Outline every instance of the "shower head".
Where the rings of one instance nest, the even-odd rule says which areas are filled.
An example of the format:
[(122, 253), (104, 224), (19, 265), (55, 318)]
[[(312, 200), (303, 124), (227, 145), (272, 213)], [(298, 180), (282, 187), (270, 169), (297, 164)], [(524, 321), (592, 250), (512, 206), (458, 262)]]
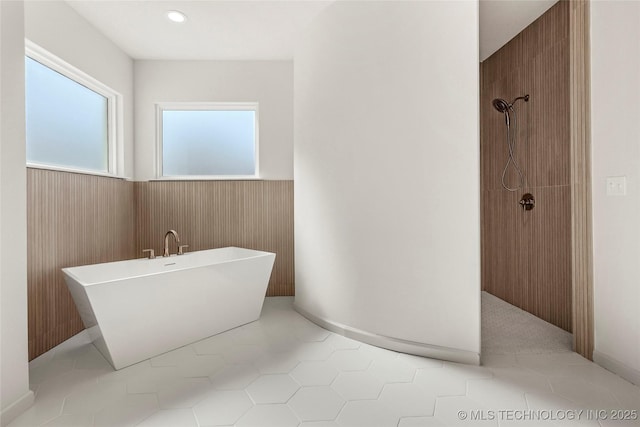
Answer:
[(509, 127), (510, 123), (510, 118), (509, 111), (512, 107), (513, 106), (503, 99), (499, 98), (497, 98), (492, 101), (493, 106), (496, 110), (502, 113), (504, 113), (505, 117), (506, 126)]
[(492, 101), (493, 106), (496, 110), (502, 113), (507, 113), (508, 115), (508, 110), (513, 106), (503, 99), (499, 98), (497, 98)]
[(519, 100), (523, 100), (527, 103), (529, 100), (529, 94), (522, 96), (516, 98), (510, 103), (503, 99), (499, 98), (494, 99), (492, 102), (493, 105), (496, 110), (502, 113), (508, 113), (508, 111), (512, 109), (514, 104)]
[(510, 104), (505, 99), (497, 98), (492, 101), (492, 104), (497, 111), (505, 114), (505, 121), (508, 128), (510, 124), (510, 116), (509, 111), (513, 109), (513, 104), (521, 99), (528, 103), (529, 100), (529, 94), (515, 98)]

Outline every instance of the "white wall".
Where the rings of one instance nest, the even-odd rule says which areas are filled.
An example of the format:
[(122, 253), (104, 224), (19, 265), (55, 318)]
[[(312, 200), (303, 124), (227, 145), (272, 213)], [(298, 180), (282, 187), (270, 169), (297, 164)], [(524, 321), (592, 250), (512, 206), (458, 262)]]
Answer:
[[(295, 55), (295, 145), (294, 149), (295, 207), (296, 308), (315, 318), (373, 334), (446, 348), (448, 357), (463, 356), (461, 360), (476, 361), (480, 350), (480, 296), (478, 58), (478, 2), (442, 2), (338, 2), (329, 7), (313, 24)], [(425, 346), (425, 354), (432, 354), (436, 347)]]
[[(640, 98), (640, 2), (591, 2), (591, 24), (592, 158), (595, 318), (595, 360), (640, 384)], [(627, 197), (605, 196), (606, 176), (627, 176)]]
[(135, 100), (136, 180), (147, 180), (155, 178), (156, 140), (156, 121), (155, 104), (159, 102), (259, 102), (259, 124), (260, 174), (264, 180), (293, 179), (293, 65), (291, 61), (162, 61), (144, 60), (135, 62)]
[(25, 162), (26, 156), (24, 126), (25, 122), (24, 103), (24, 52), (23, 3), (18, 1), (10, 2), (1, 1), (0, 6), (0, 238), (0, 399), (2, 414), (0, 424), (5, 425), (32, 403), (34, 394), (29, 390), (27, 341), (27, 307), (26, 224), (26, 173)]
[(123, 96), (124, 118), (124, 136), (123, 149), (120, 154), (124, 165), (124, 175), (132, 178), (134, 173), (133, 106), (133, 60), (82, 17), (64, 1), (29, 1), (25, 2), (25, 35), (28, 39), (105, 84)]

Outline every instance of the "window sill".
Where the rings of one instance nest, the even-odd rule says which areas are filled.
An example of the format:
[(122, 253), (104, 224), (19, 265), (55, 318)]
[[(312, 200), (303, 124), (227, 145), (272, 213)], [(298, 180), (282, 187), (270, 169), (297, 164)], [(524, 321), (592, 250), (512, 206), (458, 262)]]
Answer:
[(25, 167), (32, 169), (36, 169), (47, 170), (77, 174), (98, 176), (103, 177), (118, 179), (127, 180), (131, 180), (131, 178), (116, 175), (106, 172), (92, 171), (80, 169), (77, 169), (59, 166), (47, 165), (31, 163), (27, 163)]
[(206, 175), (202, 176), (196, 175), (191, 176), (170, 176), (154, 178), (148, 181), (261, 181), (262, 178), (255, 176), (212, 176)]

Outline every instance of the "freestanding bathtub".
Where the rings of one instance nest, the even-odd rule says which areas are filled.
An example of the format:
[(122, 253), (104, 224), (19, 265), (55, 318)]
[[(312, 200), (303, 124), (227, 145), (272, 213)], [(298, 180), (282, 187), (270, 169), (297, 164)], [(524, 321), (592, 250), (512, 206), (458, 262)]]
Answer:
[(62, 269), (68, 287), (94, 344), (116, 370), (168, 351), (256, 320), (260, 317), (262, 306), (275, 257), (273, 253), (232, 247), (228, 247), (152, 259), (138, 259)]

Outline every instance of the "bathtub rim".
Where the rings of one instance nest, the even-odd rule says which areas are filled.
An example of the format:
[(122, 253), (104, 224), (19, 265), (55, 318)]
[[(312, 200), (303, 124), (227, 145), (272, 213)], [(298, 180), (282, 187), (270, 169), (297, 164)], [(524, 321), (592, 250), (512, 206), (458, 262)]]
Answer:
[(188, 252), (178, 257), (182, 257), (201, 252), (215, 251), (225, 249), (238, 249), (244, 251), (250, 251), (256, 254), (201, 265), (187, 265), (169, 270), (160, 270), (143, 274), (124, 276), (112, 279), (99, 281), (91, 281), (87, 282), (83, 280), (76, 274), (71, 271), (77, 268), (84, 268), (92, 266), (103, 266), (109, 264), (115, 264), (141, 261), (154, 261), (176, 259), (177, 254), (173, 254), (168, 257), (157, 256), (153, 259), (149, 259), (145, 257), (134, 258), (122, 260), (88, 264), (65, 267), (60, 269), (64, 275), (67, 275), (83, 287), (91, 287), (91, 286), (118, 282), (129, 279), (152, 276), (198, 268), (201, 268), (246, 260), (272, 255), (276, 256), (277, 254), (273, 252), (244, 248), (236, 246), (225, 246), (225, 247), (205, 249), (196, 251)]

